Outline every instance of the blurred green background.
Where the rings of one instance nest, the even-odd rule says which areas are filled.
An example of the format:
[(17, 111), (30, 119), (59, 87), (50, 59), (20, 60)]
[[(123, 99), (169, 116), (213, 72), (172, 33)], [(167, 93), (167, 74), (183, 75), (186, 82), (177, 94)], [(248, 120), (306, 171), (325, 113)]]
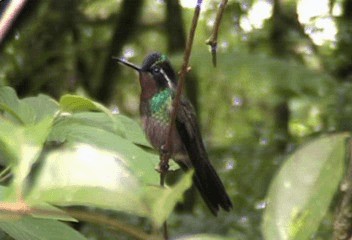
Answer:
[[(190, 63), (192, 70), (186, 77), (186, 91), (197, 109), (203, 134), (211, 159), (224, 182), (234, 204), (234, 210), (229, 214), (224, 213), (214, 219), (194, 191), (188, 195), (197, 197), (195, 201), (188, 201), (169, 220), (170, 235), (181, 235), (185, 233), (213, 233), (236, 236), (240, 239), (261, 239), (260, 226), (263, 210), (266, 206), (265, 197), (271, 180), (285, 157), (307, 139), (330, 132), (350, 131), (352, 127), (351, 83), (352, 77), (352, 0), (301, 1), (283, 0), (266, 1), (262, 0), (233, 1), (228, 2), (221, 24), (218, 42), (217, 67), (212, 67), (210, 50), (205, 44), (211, 33), (219, 1), (207, 1), (203, 3)], [(197, 1), (155, 0), (138, 1), (122, 0), (43, 1), (39, 0), (27, 4), (4, 41), (0, 44), (0, 84), (12, 86), (20, 97), (30, 96), (42, 93), (58, 98), (67, 92), (89, 97), (122, 114), (138, 119), (138, 109), (140, 89), (136, 73), (117, 64), (111, 56), (125, 56), (129, 61), (139, 64), (148, 53), (155, 51), (167, 53), (176, 70), (180, 69), (184, 47), (194, 10), (190, 8)], [(91, 239), (127, 239), (99, 226), (83, 223), (75, 227)], [(142, 219), (124, 216), (130, 222), (147, 229), (149, 225)], [(326, 239), (329, 234), (323, 224), (314, 239)], [(331, 224), (331, 216), (326, 216), (325, 225)], [(5, 7), (6, 1), (1, 1), (0, 7)]]

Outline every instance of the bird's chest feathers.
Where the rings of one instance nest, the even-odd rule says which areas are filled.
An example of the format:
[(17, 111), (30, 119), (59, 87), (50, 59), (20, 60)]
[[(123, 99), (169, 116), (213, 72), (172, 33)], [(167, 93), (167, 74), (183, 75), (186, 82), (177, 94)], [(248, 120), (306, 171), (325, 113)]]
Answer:
[(168, 88), (154, 95), (149, 101), (149, 107), (151, 115), (152, 118), (161, 122), (162, 123), (168, 123), (170, 119), (170, 114), (172, 106), (172, 90)]

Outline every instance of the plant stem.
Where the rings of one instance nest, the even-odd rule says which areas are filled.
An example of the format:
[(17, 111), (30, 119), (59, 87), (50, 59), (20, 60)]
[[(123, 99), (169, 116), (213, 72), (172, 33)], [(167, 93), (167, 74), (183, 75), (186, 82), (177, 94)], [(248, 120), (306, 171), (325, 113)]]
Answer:
[(212, 58), (213, 66), (216, 67), (217, 61), (216, 55), (217, 47), (217, 42), (219, 29), (220, 25), (224, 10), (227, 4), (228, 0), (222, 0), (222, 1), (219, 6), (214, 25), (213, 30), (210, 37), (209, 38), (205, 43), (211, 47)]
[[(182, 92), (186, 74), (189, 70), (188, 66), (195, 34), (196, 29), (199, 17), (202, 0), (198, 0), (195, 9), (194, 13), (191, 27), (185, 50), (182, 67), (179, 75), (179, 79), (176, 94), (173, 100), (172, 110), (170, 122), (170, 126), (168, 130), (168, 135), (167, 140), (160, 156), (160, 162), (159, 166), (160, 172), (160, 185), (164, 187), (165, 178), (169, 168), (169, 164), (168, 163), (170, 158), (173, 151), (172, 146), (172, 141), (173, 129), (174, 127), (180, 100)], [(167, 222), (165, 221), (163, 225), (163, 234), (164, 240), (168, 240)]]

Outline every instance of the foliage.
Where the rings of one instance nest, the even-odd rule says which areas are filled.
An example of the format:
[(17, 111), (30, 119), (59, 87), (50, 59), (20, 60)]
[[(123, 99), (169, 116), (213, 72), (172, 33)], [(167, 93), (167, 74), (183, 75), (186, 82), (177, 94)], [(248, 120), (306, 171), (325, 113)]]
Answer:
[(268, 192), (267, 201), (268, 206), (265, 213), (262, 227), (264, 235), (266, 239), (309, 239), (316, 231), (321, 221), (329, 208), (333, 197), (339, 186), (340, 181), (344, 173), (344, 156), (346, 152), (345, 146), (347, 134), (338, 134), (319, 138), (304, 146), (289, 157), (277, 175), (272, 182)]
[[(297, 5), (310, 1), (265, 1), (259, 0), (229, 1), (220, 28), (218, 43), (218, 68), (211, 68), (211, 56), (204, 42), (209, 37), (218, 2), (204, 1), (191, 58), (191, 72), (187, 75), (186, 88), (195, 101), (204, 139), (211, 159), (225, 184), (234, 204), (234, 210), (214, 218), (192, 191), (186, 193), (184, 204), (174, 207), (190, 184), (190, 175), (184, 175), (167, 189), (158, 187), (159, 176), (155, 169), (160, 158), (153, 153), (138, 123), (131, 119), (138, 117), (138, 85), (135, 73), (120, 66), (111, 60), (111, 56), (124, 56), (133, 62), (140, 63), (146, 54), (153, 51), (167, 52), (176, 70), (180, 69), (182, 54), (170, 50), (167, 40), (181, 41), (177, 35), (169, 36), (169, 29), (164, 24), (169, 17), (189, 28), (194, 9), (182, 8), (183, 19), (167, 15), (165, 10), (171, 1), (146, 1), (138, 15), (127, 13), (138, 24), (121, 32), (119, 19), (124, 11), (124, 1), (62, 1), (34, 2), (20, 18), (5, 44), (0, 46), (0, 86), (9, 85), (0, 89), (0, 163), (2, 167), (0, 195), (0, 238), (25, 239), (81, 239), (121, 239), (161, 237), (156, 233), (163, 221), (168, 218), (170, 236), (177, 239), (330, 239), (333, 232), (334, 213), (338, 207), (341, 193), (338, 188), (347, 169), (345, 161), (350, 148), (348, 141), (352, 126), (350, 66), (351, 38), (349, 12), (350, 0), (330, 1), (328, 12), (303, 23)], [(323, 28), (317, 24), (320, 20), (333, 22), (337, 30), (337, 39), (316, 43), (313, 35), (323, 33)], [(271, 14), (259, 24), (251, 24), (250, 19), (254, 7), (270, 4)], [(109, 77), (110, 99), (100, 97), (109, 94), (99, 90)], [(112, 216), (113, 221), (107, 221), (99, 215)], [(74, 215), (73, 207), (82, 214)], [(82, 212), (95, 217), (94, 221)]]
[[(124, 212), (150, 219), (155, 226), (160, 226), (168, 217), (177, 202), (191, 183), (190, 174), (185, 175), (175, 186), (165, 189), (157, 187), (158, 174), (153, 170), (159, 160), (156, 156), (145, 151), (140, 146), (149, 146), (141, 130), (136, 123), (126, 117), (119, 115), (113, 115), (101, 105), (86, 98), (72, 95), (64, 95), (58, 103), (44, 95), (22, 99), (18, 99), (13, 89), (6, 87), (1, 87), (0, 92), (2, 115), (1, 125), (1, 155), (6, 166), (10, 167), (13, 175), (10, 185), (2, 188), (3, 210), (10, 210), (6, 207), (9, 202), (20, 204), (22, 198), (32, 208), (48, 203), (58, 206), (86, 206)], [(323, 137), (304, 147), (290, 156), (273, 182), (268, 194), (267, 207), (264, 217), (263, 232), (267, 239), (308, 239), (315, 231), (328, 208), (343, 175), (346, 134)], [(49, 221), (30, 217), (20, 217), (14, 222), (8, 221), (5, 213), (0, 227), (15, 239), (51, 239), (51, 228), (65, 234), (57, 239), (85, 239), (81, 234), (54, 220), (59, 219), (73, 220), (66, 217), (59, 217), (62, 212), (52, 208), (51, 215), (36, 213), (38, 217), (53, 218)], [(33, 227), (42, 225), (45, 231)], [(183, 239), (198, 239), (197, 236)], [(208, 239), (219, 239), (209, 235)], [(34, 166), (38, 160), (40, 165)]]
[[(131, 120), (123, 116), (110, 114), (103, 106), (83, 97), (68, 95), (64, 95), (58, 103), (44, 95), (19, 100), (12, 88), (2, 86), (0, 93), (2, 116), (0, 123), (1, 133), (1, 155), (6, 165), (11, 168), (13, 175), (10, 185), (2, 188), (2, 210), (9, 210), (10, 203), (20, 204), (22, 199), (32, 208), (48, 203), (58, 206), (86, 206), (119, 211), (150, 219), (154, 226), (159, 227), (165, 221), (177, 202), (181, 199), (183, 192), (191, 185), (191, 173), (187, 174), (174, 186), (167, 188), (157, 187), (158, 175), (154, 168), (157, 164), (159, 158), (154, 154), (148, 153), (139, 146), (149, 146), (140, 128)], [(3, 230), (16, 239), (52, 239), (51, 227), (63, 234), (55, 234), (60, 239), (84, 239), (84, 237), (65, 225), (56, 221), (54, 215), (52, 221), (43, 221), (39, 219), (27, 217), (23, 218), (18, 217), (18, 221), (13, 222), (5, 221), (5, 213), (3, 222), (0, 226)], [(47, 214), (41, 214), (33, 210), (37, 217), (48, 217)], [(41, 223), (46, 231), (40, 230)], [(58, 210), (52, 209), (54, 214)]]

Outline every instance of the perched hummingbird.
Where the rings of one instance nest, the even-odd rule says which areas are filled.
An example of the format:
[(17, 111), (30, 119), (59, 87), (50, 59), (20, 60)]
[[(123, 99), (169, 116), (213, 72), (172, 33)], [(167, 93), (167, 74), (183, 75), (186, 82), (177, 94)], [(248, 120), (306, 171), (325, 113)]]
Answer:
[[(189, 100), (182, 96), (178, 109), (174, 126), (172, 138), (172, 151), (171, 156), (180, 166), (185, 171), (194, 167), (193, 181), (205, 202), (213, 214), (216, 215), (220, 208), (229, 211), (232, 207), (231, 201), (225, 190), (224, 186), (209, 160), (202, 139), (195, 112), (193, 107)], [(161, 152), (167, 140), (171, 117), (172, 101), (176, 93), (177, 85), (177, 77), (166, 55), (158, 53), (152, 53), (145, 58), (141, 67), (117, 58), (119, 62), (130, 67), (139, 72), (139, 79), (141, 87), (140, 104), (140, 112), (142, 119), (144, 130), (150, 142), (154, 148)]]

